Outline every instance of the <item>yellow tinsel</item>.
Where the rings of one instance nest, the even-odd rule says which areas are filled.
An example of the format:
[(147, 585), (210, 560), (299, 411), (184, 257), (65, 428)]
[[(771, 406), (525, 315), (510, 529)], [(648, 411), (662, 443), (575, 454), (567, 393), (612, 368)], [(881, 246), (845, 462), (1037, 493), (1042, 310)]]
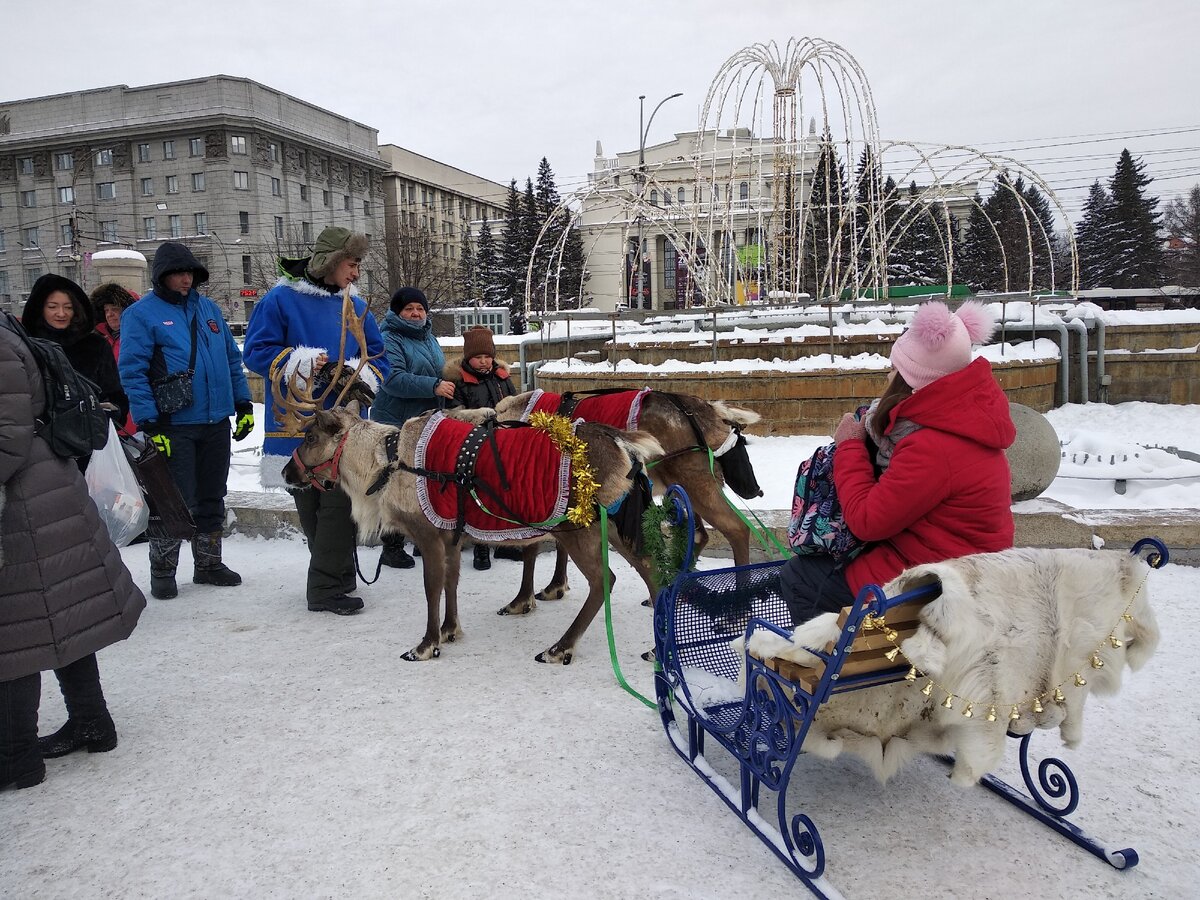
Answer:
[(570, 421), (564, 416), (539, 411), (531, 414), (529, 421), (533, 428), (546, 434), (559, 450), (570, 458), (574, 483), (575, 505), (567, 510), (566, 515), (569, 521), (581, 527), (589, 527), (595, 519), (596, 511), (595, 497), (600, 487), (587, 455), (588, 445), (575, 434)]

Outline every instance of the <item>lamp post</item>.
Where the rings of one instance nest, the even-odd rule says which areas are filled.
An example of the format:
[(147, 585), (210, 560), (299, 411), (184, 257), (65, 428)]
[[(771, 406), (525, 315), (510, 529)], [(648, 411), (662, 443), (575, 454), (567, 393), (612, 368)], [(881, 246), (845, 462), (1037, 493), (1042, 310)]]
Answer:
[(667, 101), (682, 96), (682, 92), (676, 92), (662, 99), (654, 108), (648, 121), (643, 125), (645, 95), (639, 95), (639, 137), (638, 188), (637, 249), (635, 253), (637, 296), (639, 306), (648, 307), (644, 305), (642, 299), (644, 287), (643, 283), (644, 273), (643, 246), (643, 223), (642, 206), (645, 182), (645, 158), (644, 153), (647, 134), (657, 112)]
[(226, 316), (232, 315), (231, 278), (231, 271), (227, 249), (224, 243), (215, 232), (210, 231), (204, 235), (215, 240), (216, 240), (222, 252), (225, 264)]

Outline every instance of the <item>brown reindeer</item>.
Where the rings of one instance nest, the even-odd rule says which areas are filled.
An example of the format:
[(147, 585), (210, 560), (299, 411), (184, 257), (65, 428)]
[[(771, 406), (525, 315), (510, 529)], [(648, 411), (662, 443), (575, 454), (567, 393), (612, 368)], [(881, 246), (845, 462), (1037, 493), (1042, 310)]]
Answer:
[[(417, 480), (438, 475), (418, 465), (418, 441), (435, 412), (411, 419), (398, 428), (360, 419), (353, 401), (346, 408), (314, 412), (302, 443), (283, 472), (288, 482), (295, 485), (336, 482), (351, 499), (353, 517), (362, 535), (377, 535), (385, 531), (403, 531), (421, 550), (427, 607), (427, 629), (420, 643), (402, 656), (407, 660), (426, 660), (440, 655), (440, 643), (454, 641), (462, 635), (457, 606), (460, 556), (455, 545), (457, 528), (434, 524), (421, 506)], [(662, 455), (662, 448), (651, 435), (624, 432), (602, 425), (583, 422), (574, 433), (587, 444), (586, 456), (599, 486), (594, 502), (609, 508), (635, 487), (637, 465)], [(588, 580), (589, 594), (580, 612), (559, 640), (535, 657), (540, 662), (571, 663), (576, 643), (603, 604), (605, 568), (602, 563), (599, 521), (584, 526), (562, 521), (547, 529)], [(633, 565), (648, 585), (652, 582), (647, 558), (639, 557), (614, 528), (610, 529), (615, 549)], [(456, 418), (476, 423), (493, 416), (491, 409), (451, 414)], [(530, 428), (516, 429), (512, 437), (519, 441), (543, 441), (547, 438)], [(523, 477), (523, 485), (531, 478), (559, 479), (559, 472), (548, 466)], [(483, 541), (487, 543), (527, 545), (541, 540), (539, 532), (524, 539)], [(578, 480), (572, 476), (568, 506), (578, 503)], [(439, 624), (441, 596), (446, 596), (445, 619)], [(432, 431), (430, 444), (438, 440), (441, 428)], [(522, 604), (511, 612), (527, 611), (533, 607)], [(492, 493), (493, 506), (504, 501)], [(422, 459), (430, 458), (427, 444)]]
[[(736, 566), (749, 564), (750, 530), (724, 497), (724, 457), (717, 456), (711, 468), (707, 448), (717, 451), (740, 438), (740, 429), (759, 420), (758, 413), (718, 401), (710, 402), (694, 396), (650, 390), (638, 398), (640, 413), (636, 430), (651, 435), (662, 445), (665, 455), (649, 470), (657, 494), (671, 484), (679, 484), (686, 490), (695, 514), (697, 554), (702, 551), (709, 539), (702, 520), (706, 520), (728, 540)], [(531, 391), (501, 400), (496, 409), (498, 419), (527, 418), (530, 408), (558, 407), (553, 395), (544, 395), (552, 400), (549, 405)], [(542, 600), (560, 600), (567, 592), (567, 556), (559, 546), (553, 579), (535, 598)], [(499, 613), (523, 612), (522, 605), (533, 606), (533, 568), (536, 563), (537, 545), (526, 548), (523, 558), (523, 585), (528, 583), (531, 593), (526, 597), (520, 595)], [(739, 494), (748, 497), (760, 494), (747, 460), (742, 460), (746, 470), (736, 484)], [(588, 404), (582, 402), (568, 415), (588, 419)], [(652, 603), (655, 589), (650, 585)]]

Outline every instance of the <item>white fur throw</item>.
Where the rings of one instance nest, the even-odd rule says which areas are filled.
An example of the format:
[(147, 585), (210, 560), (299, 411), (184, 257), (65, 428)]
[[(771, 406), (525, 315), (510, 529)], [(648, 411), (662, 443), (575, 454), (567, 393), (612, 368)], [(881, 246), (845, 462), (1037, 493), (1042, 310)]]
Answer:
[[(1002, 760), (1006, 729), (1022, 735), (1037, 727), (1058, 729), (1067, 746), (1076, 747), (1082, 738), (1082, 712), (1089, 690), (1111, 695), (1119, 689), (1124, 668), (1138, 669), (1152, 656), (1160, 636), (1149, 602), (1146, 564), (1124, 552), (1074, 549), (1054, 550), (1025, 548), (965, 557), (909, 569), (884, 588), (889, 597), (940, 580), (943, 594), (923, 608), (918, 632), (901, 644), (902, 653), (926, 678), (837, 694), (821, 707), (806, 739), (803, 750), (828, 759), (847, 751), (863, 758), (882, 782), (920, 753), (952, 753), (956, 759), (951, 781), (961, 786), (973, 785)], [(802, 647), (821, 647), (838, 634), (835, 614), (820, 616), (796, 630), (791, 646), (769, 647), (752, 637), (751, 651), (760, 657), (765, 650), (810, 665), (812, 658)], [(927, 699), (919, 689), (931, 678), (936, 685)], [(1059, 684), (1066, 700), (1057, 704), (1051, 697)], [(996, 704), (996, 722), (986, 722), (988, 706)], [(1012, 705), (1020, 705), (1020, 719), (1009, 721)], [(953, 709), (941, 706), (948, 692), (954, 694)], [(962, 716), (968, 701), (975, 702), (972, 718)], [(1043, 713), (1032, 711), (1033, 698), (1041, 697)], [(1075, 672), (1086, 680), (1086, 686), (1075, 686)], [(1104, 664), (1100, 669), (1091, 664), (1095, 653)], [(773, 635), (766, 643), (787, 644)], [(1122, 646), (1111, 646), (1110, 633)]]

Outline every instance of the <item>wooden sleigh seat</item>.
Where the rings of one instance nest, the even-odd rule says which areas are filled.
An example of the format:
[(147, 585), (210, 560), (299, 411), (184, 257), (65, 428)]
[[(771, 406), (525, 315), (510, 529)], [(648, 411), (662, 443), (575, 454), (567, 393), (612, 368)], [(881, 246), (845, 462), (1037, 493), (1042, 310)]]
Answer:
[[(839, 638), (813, 651), (819, 662), (808, 667), (783, 659), (759, 659), (733, 644), (760, 629), (788, 637), (790, 619), (780, 591), (780, 561), (692, 572), (694, 526), (686, 494), (675, 485), (667, 491), (674, 523), (688, 530), (688, 549), (680, 573), (659, 594), (655, 606), (656, 698), (663, 724), (672, 747), (760, 839), (819, 897), (841, 897), (825, 876), (825, 850), (817, 826), (809, 816), (794, 810), (787, 799), (792, 771), (817, 712), (832, 694), (913, 679), (907, 662), (892, 650), (918, 629), (920, 610), (942, 592), (937, 583), (888, 598), (878, 586), (869, 586), (838, 616)], [(1030, 738), (1009, 733), (1020, 744), (1020, 765), (1027, 793), (987, 774), (979, 783), (1119, 870), (1135, 866), (1139, 858), (1133, 849), (1112, 850), (1067, 819), (1079, 803), (1076, 777), (1061, 759), (1030, 760)], [(733, 758), (739, 771), (736, 784), (719, 774), (707, 757), (714, 745)], [(1167, 561), (1166, 548), (1149, 538), (1133, 548), (1157, 568)], [(837, 810), (837, 797), (827, 797), (827, 808)], [(820, 798), (819, 786), (805, 785)]]

